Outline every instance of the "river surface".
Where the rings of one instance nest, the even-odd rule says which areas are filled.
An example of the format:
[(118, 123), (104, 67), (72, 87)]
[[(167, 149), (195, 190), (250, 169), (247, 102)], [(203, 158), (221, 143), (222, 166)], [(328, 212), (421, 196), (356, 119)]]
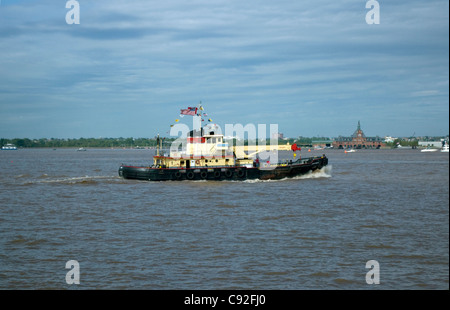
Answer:
[[(82, 153), (74, 149), (22, 149), (15, 151), (0, 151), (0, 289), (202, 289), (286, 290), (311, 289), (449, 289), (449, 153), (422, 153), (417, 150), (359, 150), (352, 154), (340, 150), (302, 151), (302, 156), (327, 154), (330, 165), (315, 173), (301, 177), (276, 181), (184, 181), (152, 182), (120, 179), (117, 172), (120, 163), (138, 164), (151, 162), (152, 150), (114, 149), (89, 149)], [(65, 264), (71, 260), (77, 260), (80, 284), (67, 284), (66, 276), (78, 270)], [(379, 263), (379, 284), (368, 284), (365, 276), (376, 272), (375, 265), (365, 266), (371, 259)], [(291, 158), (291, 152), (280, 152), (280, 158)]]

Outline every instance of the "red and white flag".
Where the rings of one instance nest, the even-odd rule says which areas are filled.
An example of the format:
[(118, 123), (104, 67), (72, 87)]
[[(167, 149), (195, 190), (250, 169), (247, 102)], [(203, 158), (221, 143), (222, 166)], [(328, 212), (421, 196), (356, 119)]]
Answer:
[(197, 113), (197, 109), (199, 108), (193, 107), (189, 107), (186, 109), (181, 109), (181, 115), (190, 115), (195, 116)]

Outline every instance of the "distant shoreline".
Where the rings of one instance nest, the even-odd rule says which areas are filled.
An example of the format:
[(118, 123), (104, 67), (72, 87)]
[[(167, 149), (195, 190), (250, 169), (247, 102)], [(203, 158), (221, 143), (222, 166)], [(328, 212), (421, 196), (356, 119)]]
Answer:
[[(157, 142), (157, 138), (134, 138), (130, 137), (126, 138), (121, 137), (119, 138), (84, 138), (70, 139), (48, 138), (33, 139), (27, 138), (16, 138), (12, 139), (0, 138), (0, 146), (8, 144), (12, 144), (19, 148), (74, 148), (72, 149), (81, 148), (122, 149), (134, 149), (138, 148), (147, 149), (156, 148)], [(331, 145), (335, 139), (327, 137), (300, 137), (296, 138), (286, 138), (277, 140), (279, 145), (294, 144), (294, 143), (303, 148), (312, 148), (316, 145)], [(414, 146), (418, 147), (418, 141), (440, 141), (440, 139), (448, 139), (448, 135), (444, 136), (435, 136), (399, 138), (392, 142), (387, 142), (385, 148), (389, 149), (399, 144), (405, 147)], [(162, 137), (163, 143), (167, 145), (177, 138), (172, 138)], [(265, 143), (269, 146), (270, 142), (268, 138)], [(248, 140), (244, 140), (243, 144), (248, 145)]]

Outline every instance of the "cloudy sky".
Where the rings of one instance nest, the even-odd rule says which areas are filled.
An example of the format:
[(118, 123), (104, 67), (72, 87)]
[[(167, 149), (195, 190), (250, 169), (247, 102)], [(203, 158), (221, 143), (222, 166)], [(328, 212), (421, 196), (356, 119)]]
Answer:
[[(255, 124), (278, 124), (279, 131), (290, 137), (352, 135), (359, 119), (367, 136), (447, 135), (449, 131), (449, 0), (380, 0), (380, 24), (366, 24), (366, 0), (203, 0), (127, 1), (105, 0), (80, 0), (80, 24), (66, 24), (66, 0), (0, 0), (0, 137), (57, 138), (101, 137), (153, 137), (158, 133), (165, 134), (179, 116), (180, 109), (202, 103), (212, 120), (223, 127), (226, 123)], [(191, 125), (187, 116), (181, 120)]]

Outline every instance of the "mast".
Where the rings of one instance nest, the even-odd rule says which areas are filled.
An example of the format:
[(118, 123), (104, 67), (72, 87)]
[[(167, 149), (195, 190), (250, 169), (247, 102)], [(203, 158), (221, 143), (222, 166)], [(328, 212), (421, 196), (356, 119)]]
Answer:
[(159, 156), (160, 141), (159, 134), (158, 135), (156, 140), (157, 148), (157, 154), (155, 155)]
[(201, 136), (202, 124), (202, 112), (201, 107), (202, 109), (201, 102), (200, 102), (197, 107), (197, 114), (193, 116), (193, 131), (194, 133), (198, 131), (200, 132), (200, 138), (202, 135)]

